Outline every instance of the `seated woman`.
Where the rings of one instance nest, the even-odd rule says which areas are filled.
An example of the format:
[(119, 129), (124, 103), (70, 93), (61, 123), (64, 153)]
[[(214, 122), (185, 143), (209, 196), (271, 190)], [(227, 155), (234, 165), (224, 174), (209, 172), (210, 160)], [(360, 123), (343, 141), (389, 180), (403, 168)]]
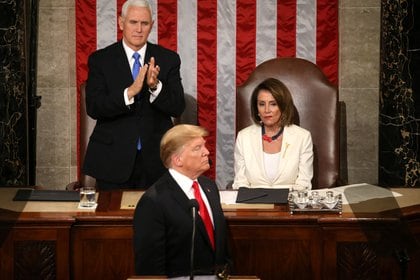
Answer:
[(254, 90), (251, 97), (251, 113), (254, 124), (239, 131), (236, 140), (234, 156), (234, 168), (235, 174), (233, 188), (246, 187), (254, 188), (263, 187), (287, 188), (296, 190), (301, 189), (311, 189), (311, 182), (313, 175), (313, 146), (310, 132), (294, 124), (293, 125), (295, 109), (291, 95), (287, 87), (279, 80), (272, 78), (268, 78), (258, 85)]

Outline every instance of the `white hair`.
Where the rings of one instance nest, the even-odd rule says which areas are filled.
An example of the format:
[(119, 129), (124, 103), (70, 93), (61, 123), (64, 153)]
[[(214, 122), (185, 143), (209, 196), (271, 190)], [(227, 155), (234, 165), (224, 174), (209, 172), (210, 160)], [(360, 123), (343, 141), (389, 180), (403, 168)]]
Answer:
[(123, 4), (121, 12), (121, 17), (125, 17), (127, 13), (128, 8), (131, 6), (140, 7), (144, 7), (149, 9), (152, 19), (153, 17), (153, 10), (151, 5), (149, 1), (147, 0), (128, 0)]

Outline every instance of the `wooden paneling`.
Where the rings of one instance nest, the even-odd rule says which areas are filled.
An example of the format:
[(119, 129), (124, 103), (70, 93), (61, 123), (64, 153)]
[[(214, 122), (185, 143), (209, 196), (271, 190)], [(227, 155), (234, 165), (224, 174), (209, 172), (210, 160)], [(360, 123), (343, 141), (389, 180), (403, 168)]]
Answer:
[(253, 225), (238, 225), (234, 224), (230, 225), (231, 245), (235, 267), (235, 273), (242, 275), (256, 275), (262, 279), (278, 279), (281, 275), (281, 279), (321, 279), (321, 248), (319, 240), (319, 230), (316, 226), (308, 227), (304, 225), (299, 228), (281, 224), (269, 226), (260, 223)]
[(87, 224), (83, 225), (76, 225), (72, 231), (72, 244), (73, 248), (72, 265), (73, 279), (84, 279), (88, 280), (95, 279), (111, 279), (109, 280), (127, 279), (127, 276), (134, 275), (134, 259), (132, 239), (133, 233), (131, 225), (106, 225), (104, 224), (93, 226)]
[[(350, 213), (336, 214), (290, 214), (284, 206), (277, 206), (273, 209), (249, 210), (241, 209), (224, 211), (228, 223), (232, 256), (235, 266), (233, 271), (235, 275), (254, 275), (264, 280), (279, 279), (390, 279), (417, 279), (420, 274), (420, 205), (403, 208), (390, 216), (386, 213), (370, 213), (355, 215)], [(25, 279), (30, 271), (34, 279), (126, 279), (134, 274), (134, 259), (132, 239), (133, 234), (132, 223), (133, 210), (120, 210), (121, 191), (100, 193), (99, 205), (95, 212), (47, 213), (22, 213), (18, 215), (0, 210), (0, 279)], [(409, 263), (396, 256), (404, 256), (405, 252), (410, 259)]]
[(64, 279), (70, 279), (70, 271), (69, 267), (70, 259), (70, 228), (71, 224), (62, 224), (57, 220), (55, 225), (50, 225), (46, 226), (32, 222), (27, 224), (17, 223), (11, 228), (3, 225), (0, 229), (1, 234), (4, 238), (0, 246), (0, 279)]

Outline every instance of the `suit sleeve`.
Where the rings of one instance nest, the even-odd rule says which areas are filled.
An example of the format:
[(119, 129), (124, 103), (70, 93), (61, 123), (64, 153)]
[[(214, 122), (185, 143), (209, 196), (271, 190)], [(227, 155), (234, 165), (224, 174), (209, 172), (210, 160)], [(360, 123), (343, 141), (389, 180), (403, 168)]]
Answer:
[(311, 189), (311, 182), (313, 175), (313, 145), (311, 135), (309, 132), (302, 135), (303, 139), (301, 147), (299, 162), (299, 166), (298, 175), (295, 184), (307, 188)]
[(130, 84), (130, 80), (124, 81), (125, 79), (122, 73), (117, 73), (118, 71), (112, 68), (112, 66), (108, 65), (107, 56), (110, 53), (104, 53), (104, 51), (94, 52), (89, 58), (88, 63), (89, 71), (86, 88), (86, 108), (89, 116), (94, 119), (111, 119), (125, 114), (130, 113), (130, 108), (125, 104), (124, 95), (124, 89)]
[(165, 275), (165, 261), (166, 257), (165, 252), (165, 228), (163, 215), (162, 211), (155, 201), (150, 196), (143, 195), (135, 210), (133, 224), (134, 222), (134, 231), (135, 269), (137, 275)]
[(243, 145), (244, 136), (243, 132), (239, 132), (236, 140), (234, 152), (234, 174), (235, 172), (233, 186), (232, 184), (233, 189), (237, 189), (240, 187), (249, 187), (249, 182), (247, 178), (246, 173), (245, 159), (243, 154), (244, 152)]
[(162, 89), (158, 96), (152, 104), (156, 108), (172, 117), (179, 117), (183, 112), (185, 108), (184, 90), (182, 85), (180, 73), (181, 60), (178, 54), (172, 52), (168, 52), (155, 57), (157, 65), (160, 65), (161, 71), (158, 78), (161, 80), (162, 85)]

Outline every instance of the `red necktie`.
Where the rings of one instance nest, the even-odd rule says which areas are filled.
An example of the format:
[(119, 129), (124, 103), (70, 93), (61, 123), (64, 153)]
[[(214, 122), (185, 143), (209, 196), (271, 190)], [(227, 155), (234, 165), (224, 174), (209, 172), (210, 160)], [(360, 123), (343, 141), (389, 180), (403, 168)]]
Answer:
[(206, 230), (208, 234), (213, 249), (215, 248), (214, 243), (214, 238), (213, 227), (211, 219), (207, 208), (201, 196), (199, 186), (196, 180), (193, 183), (194, 195), (199, 205), (199, 213), (205, 225)]

